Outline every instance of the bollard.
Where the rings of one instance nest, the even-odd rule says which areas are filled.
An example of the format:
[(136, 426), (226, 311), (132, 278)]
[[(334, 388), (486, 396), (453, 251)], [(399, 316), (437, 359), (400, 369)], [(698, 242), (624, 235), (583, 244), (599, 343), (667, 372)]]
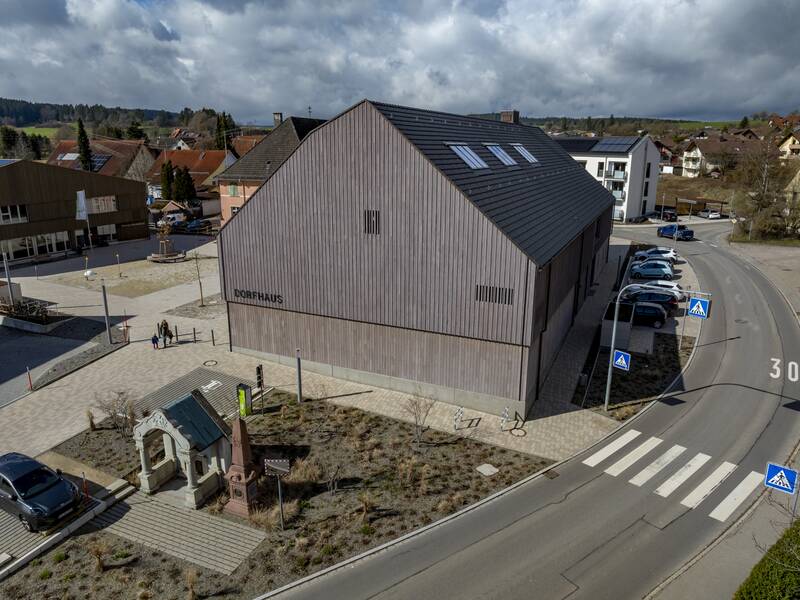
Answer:
[(212, 347), (215, 346), (215, 342), (214, 331), (212, 328), (211, 332), (212, 342)]
[(28, 379), (29, 387), (29, 391), (32, 391), (33, 389), (32, 380), (30, 370), (30, 368), (26, 366), (27, 375)]
[(196, 333), (196, 328), (194, 327), (192, 328), (193, 332), (193, 343), (195, 343), (197, 342)]
[(175, 329), (175, 340), (177, 344), (179, 341), (179, 337), (178, 328), (176, 324)]

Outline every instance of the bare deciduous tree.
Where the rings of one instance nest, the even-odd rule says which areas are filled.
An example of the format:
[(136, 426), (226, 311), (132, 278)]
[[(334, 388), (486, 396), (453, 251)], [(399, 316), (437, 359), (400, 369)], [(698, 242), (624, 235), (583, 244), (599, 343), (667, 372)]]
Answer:
[(414, 394), (403, 404), (403, 411), (412, 418), (414, 442), (416, 450), (419, 450), (423, 441), (424, 432), (428, 430), (426, 423), (435, 401)]
[(95, 394), (95, 403), (94, 407), (107, 415), (111, 423), (112, 427), (122, 435), (129, 435), (136, 423), (136, 415), (133, 401), (128, 390), (114, 390), (106, 395)]

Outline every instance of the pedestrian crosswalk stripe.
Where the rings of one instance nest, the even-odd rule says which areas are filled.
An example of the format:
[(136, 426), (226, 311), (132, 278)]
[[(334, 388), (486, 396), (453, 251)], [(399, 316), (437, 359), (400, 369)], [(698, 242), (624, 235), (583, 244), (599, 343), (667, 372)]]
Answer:
[(732, 492), (725, 497), (709, 515), (710, 517), (722, 522), (724, 522), (736, 509), (755, 489), (759, 487), (764, 476), (762, 473), (751, 471), (736, 487)]
[(681, 504), (689, 508), (695, 508), (723, 482), (737, 467), (734, 463), (724, 462), (680, 502)]
[(643, 485), (662, 470), (674, 460), (680, 456), (686, 449), (684, 446), (676, 445), (668, 450), (635, 476), (628, 482), (638, 487)]
[(658, 488), (655, 490), (655, 494), (663, 497), (667, 497), (685, 482), (707, 462), (712, 458), (708, 455), (703, 453), (698, 453), (680, 469), (667, 480)]
[(640, 435), (640, 432), (635, 430), (629, 430), (604, 447), (581, 462), (586, 465), (591, 467), (595, 466), (625, 446)]
[(651, 437), (635, 449), (606, 469), (605, 473), (613, 476), (617, 476), (660, 444), (662, 440), (655, 437)]

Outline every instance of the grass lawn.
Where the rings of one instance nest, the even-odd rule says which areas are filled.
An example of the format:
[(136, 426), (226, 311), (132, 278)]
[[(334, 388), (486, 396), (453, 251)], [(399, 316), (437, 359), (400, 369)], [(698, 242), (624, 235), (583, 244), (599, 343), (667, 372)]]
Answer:
[(49, 127), (27, 126), (28, 127), (16, 128), (16, 129), (23, 132), (27, 135), (39, 135), (48, 137), (52, 138), (59, 129), (55, 127)]
[(736, 235), (730, 234), (728, 237), (728, 241), (734, 243), (743, 243), (791, 247), (800, 247), (800, 239), (796, 238), (776, 239), (755, 239), (749, 240), (747, 235)]
[(729, 202), (734, 192), (739, 189), (735, 183), (724, 178), (716, 179), (705, 177), (692, 178), (672, 175), (660, 175), (658, 183), (658, 202), (663, 197), (671, 200), (676, 197), (686, 199), (706, 199)]

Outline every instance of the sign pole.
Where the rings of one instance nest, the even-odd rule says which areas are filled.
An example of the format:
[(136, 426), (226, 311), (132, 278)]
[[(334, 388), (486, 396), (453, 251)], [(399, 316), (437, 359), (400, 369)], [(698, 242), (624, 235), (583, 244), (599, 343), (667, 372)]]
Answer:
[(301, 365), (300, 348), (296, 348), (296, 370), (298, 394), (297, 399), (299, 404), (302, 402), (302, 378)]
[(619, 314), (619, 299), (624, 289), (618, 293), (615, 303), (614, 318), (612, 329), (611, 345), (609, 351), (610, 354), (609, 358), (607, 379), (604, 403), (604, 411), (608, 412), (613, 372), (613, 361), (616, 339), (616, 330)]
[(280, 474), (276, 474), (277, 483), (279, 500), (279, 506), (280, 520), (281, 530), (284, 531), (284, 514), (283, 507), (282, 492), (281, 479)]
[(101, 279), (102, 294), (104, 309), (105, 322), (108, 339), (109, 344), (113, 344), (109, 320), (109, 316), (107, 296), (106, 288), (105, 284), (104, 279)]
[(3, 261), (7, 283), (8, 290), (9, 294), (9, 299), (12, 306), (13, 307), (15, 303), (13, 292), (12, 285), (6, 252), (3, 252)]

